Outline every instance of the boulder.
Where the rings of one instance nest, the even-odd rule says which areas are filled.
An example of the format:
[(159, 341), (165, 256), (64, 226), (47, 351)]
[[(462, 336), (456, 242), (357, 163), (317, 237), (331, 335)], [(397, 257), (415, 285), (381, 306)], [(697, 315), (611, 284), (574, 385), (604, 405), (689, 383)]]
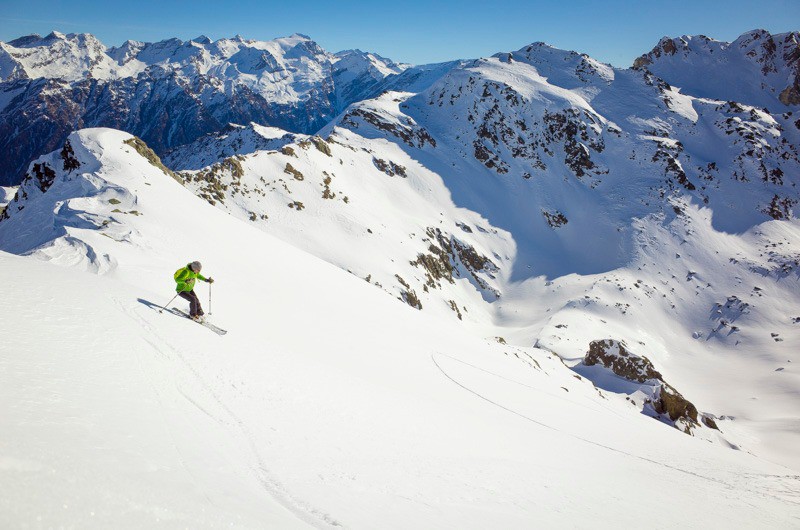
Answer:
[[(581, 363), (586, 366), (600, 365), (622, 378), (646, 386), (641, 389), (650, 395), (645, 402), (645, 411), (649, 408), (651, 414), (688, 434), (692, 434), (692, 429), (701, 426), (697, 408), (672, 386), (665, 382), (661, 373), (656, 370), (652, 362), (646, 357), (637, 355), (631, 352), (624, 342), (613, 339), (593, 340), (589, 346), (589, 351)], [(715, 422), (706, 416), (702, 416), (703, 424), (710, 428), (717, 429)]]
[(617, 375), (626, 379), (640, 383), (650, 380), (656, 380), (663, 381), (661, 374), (655, 369), (651, 361), (645, 357), (641, 357), (631, 353), (625, 346), (623, 342), (612, 339), (591, 341), (588, 352), (583, 361), (583, 365), (590, 366), (599, 364), (610, 370)]

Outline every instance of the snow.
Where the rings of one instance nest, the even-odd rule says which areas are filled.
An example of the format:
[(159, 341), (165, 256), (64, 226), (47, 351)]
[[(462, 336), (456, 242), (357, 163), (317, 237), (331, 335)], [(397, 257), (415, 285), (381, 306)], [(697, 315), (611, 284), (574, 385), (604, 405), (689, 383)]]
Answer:
[[(199, 76), (224, 79), (247, 87), (273, 104), (293, 104), (319, 96), (315, 93), (333, 73), (334, 65), (339, 66), (344, 84), (363, 74), (371, 76), (376, 83), (388, 75), (401, 72), (409, 65), (399, 65), (373, 54), (366, 54), (346, 60), (324, 51), (308, 37), (298, 34), (269, 41), (246, 40), (238, 36), (232, 39), (223, 38), (213, 42), (207, 39), (184, 41), (174, 38), (152, 43), (128, 41), (118, 48), (107, 48), (90, 34), (54, 34), (44, 38), (28, 38), (0, 44), (0, 80), (7, 80), (20, 69), (29, 79), (46, 78), (74, 82), (89, 78), (110, 81), (151, 75), (157, 77), (173, 75), (187, 83)], [(354, 69), (353, 74), (347, 71), (348, 66)]]
[[(53, 186), (0, 225), (0, 247), (19, 244), (18, 223), (31, 223), (62, 203), (72, 216), (49, 218), (62, 227), (50, 236), (66, 245), (82, 244), (115, 265), (104, 272), (56, 263), (35, 247), (25, 257), (0, 252), (0, 269), (11, 279), (5, 299), (15, 310), (0, 323), (2, 419), (3, 508), (0, 517), (3, 526), (152, 527), (357, 527), (407, 528), (416, 525), (466, 528), (588, 525), (610, 527), (634, 525), (657, 514), (660, 525), (790, 526), (797, 517), (797, 473), (749, 454), (688, 436), (655, 422), (578, 378), (553, 353), (537, 348), (503, 345), (444, 318), (411, 309), (355, 277), (202, 202), (123, 143), (130, 135), (106, 129), (87, 129), (69, 137), (83, 166), (73, 173), (59, 172)], [(154, 310), (171, 297), (171, 273), (190, 259), (201, 259), (204, 273), (215, 278), (211, 319), (230, 331), (223, 339), (190, 322)], [(134, 205), (140, 215), (117, 213)], [(677, 510), (663, 510), (664, 495)], [(703, 504), (695, 501), (700, 487), (704, 492)], [(77, 218), (95, 226), (79, 228)], [(92, 191), (71, 198), (81, 187)], [(199, 288), (204, 305), (207, 285)]]
[[(240, 38), (126, 44), (105, 54), (116, 72), (170, 67), (186, 78), (210, 71), (298, 99), (332, 67), (339, 106), (385, 88), (406, 88), (352, 104), (313, 137), (255, 124), (232, 125), (170, 152), (165, 160), (177, 176), (150, 163), (126, 132), (87, 128), (69, 136), (79, 168), (61, 148), (34, 161), (19, 189), (0, 189), (0, 268), (6, 277), (6, 313), (0, 324), (0, 430), (0, 488), (13, 492), (0, 501), (0, 527), (186, 527), (525, 528), (534, 526), (678, 526), (789, 527), (798, 520), (800, 309), (800, 222), (796, 218), (799, 132), (790, 117), (696, 92), (640, 69), (622, 70), (540, 43), (485, 59), (409, 68), (359, 50), (328, 55), (300, 34), (264, 43)], [(592, 341), (608, 340), (650, 360), (669, 384), (699, 409), (698, 426), (655, 413), (659, 382), (639, 384), (581, 363)], [(159, 308), (173, 296), (171, 272), (197, 258), (216, 283), (197, 287), (211, 321), (230, 331), (224, 338)], [(68, 49), (69, 76), (83, 71), (91, 36), (53, 34), (0, 43), (0, 72), (8, 71), (7, 50)], [(685, 38), (689, 55), (728, 46), (705, 38)], [(220, 104), (217, 91), (231, 88), (214, 77), (203, 104)], [(757, 31), (735, 43), (743, 50), (769, 35)], [(102, 59), (90, 75), (111, 76)], [(303, 72), (287, 81), (284, 70), (299, 66)]]
[(165, 155), (164, 162), (170, 167), (176, 170), (198, 170), (212, 165), (230, 157), (247, 155), (258, 151), (277, 150), (288, 144), (304, 139), (305, 135), (292, 133), (275, 127), (263, 126), (252, 122), (246, 126), (231, 124), (219, 132), (210, 134), (200, 138), (194, 142), (174, 149)]
[[(655, 49), (642, 57), (648, 60), (647, 68), (668, 82), (681, 88), (684, 93), (699, 97), (736, 101), (773, 110), (786, 110), (792, 107), (783, 104), (779, 99), (780, 92), (792, 84), (799, 72), (797, 62), (787, 59), (795, 55), (798, 47), (798, 32), (783, 33), (771, 35), (762, 29), (744, 33), (733, 42), (721, 42), (702, 36), (685, 36), (674, 39), (664, 38)], [(674, 47), (674, 53), (667, 52), (670, 46)]]
[[(586, 76), (588, 60), (577, 54), (543, 49), (565, 64), (561, 72), (536, 56), (533, 47), (524, 60), (500, 56), (456, 67), (420, 94), (393, 92), (354, 105), (318, 133), (330, 156), (309, 140), (286, 145), (291, 151), (254, 152), (241, 157), (236, 177), (226, 169), (189, 175), (187, 187), (219, 208), (404, 300), (411, 290), (425, 314), (455, 321), (484, 337), (501, 336), (519, 348), (534, 345), (555, 352), (576, 370), (591, 341), (610, 338), (622, 340), (653, 361), (671, 385), (721, 426), (721, 437), (703, 426), (693, 435), (795, 467), (800, 464), (790, 446), (797, 443), (797, 373), (797, 325), (788, 315), (800, 314), (797, 262), (800, 228), (796, 219), (774, 221), (763, 210), (775, 194), (795, 197), (797, 135), (784, 118), (767, 116), (753, 108), (685, 95), (634, 69)], [(438, 243), (434, 230), (492, 261), (492, 266), (473, 272), (462, 258), (453, 257), (453, 280), (430, 281), (418, 259)], [(586, 130), (576, 141), (595, 163), (580, 178), (566, 164), (565, 140), (547, 138), (555, 114)], [(734, 295), (756, 307), (733, 322), (716, 316), (716, 306)], [(763, 148), (759, 155), (766, 168), (783, 167), (784, 183), (772, 183), (746, 152)], [(483, 141), (505, 172), (484, 165), (475, 155), (475, 142)], [(564, 213), (569, 223), (550, 227), (542, 213)], [(684, 171), (695, 189), (676, 183), (676, 168)], [(384, 170), (390, 163), (403, 168), (404, 177)], [(669, 152), (673, 170), (658, 159)], [(514, 156), (516, 145), (535, 147)], [(287, 164), (300, 173), (298, 179), (286, 171)], [(215, 195), (216, 182), (229, 187)]]
[(0, 207), (6, 207), (11, 200), (13, 199), (18, 187), (8, 187), (0, 186)]

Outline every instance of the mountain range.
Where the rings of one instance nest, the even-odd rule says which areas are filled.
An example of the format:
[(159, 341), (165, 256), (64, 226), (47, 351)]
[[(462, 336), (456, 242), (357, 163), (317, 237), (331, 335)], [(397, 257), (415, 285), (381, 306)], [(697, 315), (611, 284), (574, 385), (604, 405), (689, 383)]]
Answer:
[[(109, 50), (87, 36), (25, 37), (0, 46), (2, 115), (37, 122), (29, 85), (100, 86), (109, 99), (122, 85), (149, 97), (118, 99), (117, 115), (158, 115), (162, 126), (142, 132), (114, 124), (63, 122), (64, 136), (48, 135), (49, 150), (26, 165), (20, 187), (0, 218), (0, 251), (20, 279), (19, 300), (30, 282), (21, 260), (41, 261), (87, 272), (69, 281), (128, 293), (105, 300), (108, 325), (125, 330), (159, 361), (142, 365), (160, 381), (156, 395), (186, 393), (212, 421), (248, 449), (247, 463), (277, 502), (311, 524), (377, 526), (360, 494), (379, 504), (427, 483), (423, 477), (406, 482), (410, 460), (429, 454), (437, 472), (395, 521), (401, 528), (421, 512), (437, 525), (484, 527), (501, 519), (522, 528), (537, 497), (515, 496), (515, 487), (540, 488), (541, 458), (520, 453), (527, 444), (553, 451), (560, 466), (573, 457), (577, 486), (566, 495), (571, 502), (592, 495), (594, 456), (580, 456), (583, 442), (610, 450), (628, 466), (619, 486), (643, 511), (659, 509), (664, 492), (632, 478), (645, 460), (711, 487), (708, 512), (691, 510), (691, 522), (755, 525), (769, 514), (779, 526), (797, 518), (800, 360), (800, 225), (795, 214), (800, 197), (800, 117), (796, 113), (798, 34), (753, 31), (728, 44), (701, 37), (665, 39), (628, 69), (614, 68), (588, 56), (538, 43), (479, 59), (413, 67), (359, 51), (329, 54), (301, 35), (264, 43), (237, 39), (129, 43)], [(164, 269), (201, 251), (230, 284), (221, 303), (239, 337), (230, 348), (195, 341), (186, 350), (173, 330), (135, 292), (169, 284)], [(508, 469), (469, 471), (469, 458), (445, 469), (446, 450), (435, 442), (442, 418), (419, 424), (404, 416), (403, 400), (421, 417), (445, 403), (454, 411), (453, 428), (471, 433), (454, 446), (495, 463), (502, 433), (513, 432)], [(400, 435), (403, 457), (382, 467), (360, 419), (371, 392), (383, 397), (368, 414), (385, 445), (398, 422), (419, 436)], [(450, 484), (460, 504), (472, 495), (493, 508), (473, 519), (421, 507), (442, 484)], [(295, 425), (291, 413), (270, 408), (282, 431), (263, 430), (259, 410), (267, 396), (308, 421)], [(472, 433), (464, 397), (480, 401), (480, 418), (499, 429), (485, 439)], [(254, 368), (253, 374), (219, 372), (218, 350)], [(282, 375), (274, 378), (253, 354), (264, 343)], [(500, 499), (471, 491), (475, 476), (489, 476)], [(309, 439), (320, 424), (336, 449), (329, 454)], [(191, 382), (174, 386), (156, 365), (172, 365)], [(661, 513), (664, 525), (687, 524), (686, 512)], [(315, 454), (322, 473), (302, 466), (308, 453)], [(331, 395), (339, 408), (322, 406), (341, 426), (317, 410)], [(64, 93), (54, 89), (51, 109), (62, 109)], [(534, 442), (543, 429), (553, 436), (552, 446)], [(616, 515), (626, 504), (619, 499), (602, 508)], [(267, 376), (277, 390), (252, 390)], [(3, 136), (4, 145), (24, 146), (22, 137)], [(726, 505), (732, 487), (746, 502)], [(342, 492), (334, 503), (326, 480)], [(197, 125), (212, 109), (219, 118)], [(292, 453), (288, 439), (308, 450)], [(343, 389), (355, 379), (358, 396)], [(321, 389), (304, 385), (310, 373)], [(361, 450), (371, 464), (356, 465)], [(579, 509), (575, 521), (590, 522)], [(576, 451), (560, 452), (560, 441)]]
[(378, 85), (389, 77), (396, 77), (410, 67), (355, 49), (334, 54), (325, 51), (309, 38), (298, 34), (266, 42), (248, 40), (238, 37), (213, 41), (203, 37), (188, 41), (173, 39), (152, 43), (129, 41), (118, 47), (108, 48), (91, 35), (53, 33), (43, 38), (33, 34), (0, 45), (0, 147), (11, 154), (0, 163), (0, 184), (15, 183), (31, 159), (63, 142), (70, 131), (83, 127), (104, 126), (127, 130), (141, 137), (161, 153), (233, 124), (254, 122), (306, 133), (315, 132), (352, 102), (372, 96)]

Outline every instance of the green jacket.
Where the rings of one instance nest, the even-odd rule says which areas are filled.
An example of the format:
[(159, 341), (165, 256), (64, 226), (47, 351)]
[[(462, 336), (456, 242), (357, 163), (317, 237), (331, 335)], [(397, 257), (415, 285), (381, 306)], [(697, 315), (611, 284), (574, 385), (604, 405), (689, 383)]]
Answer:
[(175, 272), (174, 278), (177, 283), (176, 290), (178, 292), (185, 292), (192, 291), (194, 287), (195, 281), (198, 278), (203, 281), (209, 281), (199, 273), (192, 271), (188, 265), (180, 269)]

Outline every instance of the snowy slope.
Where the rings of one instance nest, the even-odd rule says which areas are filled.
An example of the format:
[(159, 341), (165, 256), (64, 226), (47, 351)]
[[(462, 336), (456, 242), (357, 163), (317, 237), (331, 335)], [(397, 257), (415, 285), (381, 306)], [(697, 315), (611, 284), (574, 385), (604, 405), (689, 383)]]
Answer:
[(800, 102), (800, 32), (772, 34), (764, 30), (753, 30), (742, 35), (733, 42), (722, 42), (700, 35), (675, 38), (664, 37), (652, 51), (639, 57), (634, 63), (635, 67), (646, 68), (668, 82), (681, 88), (683, 93), (701, 97), (735, 101), (780, 112), (796, 110)]
[[(148, 527), (243, 527), (465, 528), (553, 526), (632, 526), (646, 520), (665, 526), (792, 527), (799, 518), (797, 473), (742, 452), (686, 435), (648, 419), (616, 395), (599, 391), (546, 350), (505, 345), (469, 332), (454, 322), (408, 308), (361, 281), (202, 202), (140, 154), (127, 133), (90, 128), (69, 136), (73, 156), (62, 157), (58, 151), (37, 162), (51, 167), (54, 178), (32, 179), (20, 189), (27, 193), (0, 224), (0, 248), (25, 256), (0, 255), (4, 277), (13, 277), (4, 296), (18, 310), (2, 320), (2, 428), (3, 499), (0, 520), (3, 526)], [(205, 273), (214, 277), (213, 319), (231, 331), (223, 338), (153, 307), (170, 297), (172, 271), (191, 259), (202, 259)], [(49, 226), (33, 244), (25, 226)]]
[(41, 78), (55, 78), (71, 81), (87, 78), (109, 78), (117, 75), (117, 65), (106, 53), (106, 47), (91, 34), (74, 34), (66, 35), (55, 31), (43, 38), (33, 35), (17, 39), (6, 43), (0, 42), (0, 81)]
[[(183, 173), (187, 187), (214, 205), (365, 280), (429, 314), (457, 320), (484, 336), (500, 336), (521, 347), (537, 344), (560, 354), (575, 370), (593, 340), (624, 340), (635, 354), (649, 358), (666, 379), (743, 448), (797, 468), (798, 415), (797, 330), (800, 323), (800, 228), (793, 212), (798, 200), (798, 131), (788, 115), (771, 115), (749, 106), (687, 96), (645, 71), (613, 69), (586, 56), (536, 43), (515, 52), (462, 64), (419, 94), (392, 92), (354, 105), (315, 137), (271, 151), (235, 156), (202, 171)], [(638, 392), (622, 385), (610, 385), (623, 396)], [(598, 384), (607, 384), (602, 376), (589, 372)], [(641, 410), (644, 400), (631, 398)]]
[(351, 103), (372, 97), (378, 93), (376, 86), (386, 79), (396, 77), (412, 65), (400, 64), (376, 54), (357, 50), (345, 50), (335, 54), (337, 60), (334, 65), (333, 79), (337, 90), (338, 109), (342, 110)]
[(170, 150), (163, 158), (164, 163), (169, 167), (178, 170), (195, 170), (210, 166), (232, 156), (250, 154), (258, 151), (277, 150), (290, 143), (302, 140), (307, 135), (293, 133), (274, 127), (266, 127), (251, 122), (247, 126), (232, 124), (221, 130), (204, 136), (189, 144)]

